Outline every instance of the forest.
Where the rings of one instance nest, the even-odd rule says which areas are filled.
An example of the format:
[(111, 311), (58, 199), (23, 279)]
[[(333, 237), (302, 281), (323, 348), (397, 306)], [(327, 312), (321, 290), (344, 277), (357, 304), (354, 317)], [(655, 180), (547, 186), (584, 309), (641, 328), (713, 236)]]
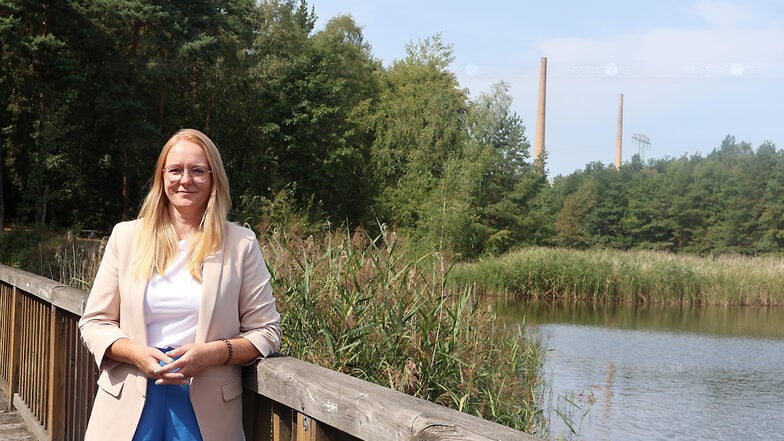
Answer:
[(0, 0), (0, 224), (6, 228), (84, 229), (106, 232), (119, 220), (133, 218), (150, 183), (155, 160), (165, 140), (181, 127), (195, 127), (209, 134), (221, 150), (230, 179), (233, 201), (232, 220), (268, 230), (296, 222), (303, 233), (328, 228), (362, 229), (377, 234), (394, 231), (422, 250), (436, 250), (466, 261), (529, 246), (660, 250), (704, 255), (781, 253), (784, 239), (784, 155), (771, 142), (755, 147), (716, 127), (717, 147), (709, 154), (642, 160), (637, 156), (619, 168), (597, 162), (565, 177), (535, 171), (525, 123), (512, 109), (508, 84), (502, 82), (474, 98), (451, 71), (452, 47), (438, 34), (406, 45), (406, 57), (384, 66), (364, 39), (361, 26), (350, 16), (332, 17), (323, 29), (314, 29), (318, 11), (304, 0), (151, 2), (136, 0)]

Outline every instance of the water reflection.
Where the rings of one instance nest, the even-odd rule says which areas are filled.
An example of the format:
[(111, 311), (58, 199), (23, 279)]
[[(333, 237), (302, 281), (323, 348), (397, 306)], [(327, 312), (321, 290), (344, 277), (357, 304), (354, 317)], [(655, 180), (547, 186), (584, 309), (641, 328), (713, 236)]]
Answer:
[[(537, 330), (549, 352), (544, 369), (552, 384), (551, 409), (572, 413), (572, 420), (581, 440), (692, 440), (783, 439), (784, 377), (781, 372), (784, 360), (784, 311), (773, 308), (685, 307), (522, 303), (503, 306), (503, 315), (511, 320), (525, 320)], [(553, 436), (566, 435), (570, 432), (556, 412), (550, 411)], [(563, 397), (580, 406), (572, 407)]]
[(758, 338), (771, 338), (784, 339), (784, 307), (768, 307), (661, 305), (603, 304), (563, 302), (506, 302), (499, 303), (498, 308), (502, 316), (516, 320), (523, 316), (529, 324), (548, 324), (561, 323), (624, 329), (691, 332), (729, 336), (746, 336)]

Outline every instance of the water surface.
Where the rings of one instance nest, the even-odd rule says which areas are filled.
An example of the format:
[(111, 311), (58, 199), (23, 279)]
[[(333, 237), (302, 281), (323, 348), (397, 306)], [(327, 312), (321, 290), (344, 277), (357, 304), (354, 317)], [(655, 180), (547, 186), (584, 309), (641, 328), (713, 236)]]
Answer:
[(663, 306), (641, 307), (619, 305), (603, 306), (572, 304), (522, 303), (508, 306), (503, 310), (506, 317), (524, 318), (539, 334), (548, 352), (544, 370), (551, 383), (551, 409), (548, 413), (554, 438), (560, 434), (566, 439), (576, 439), (556, 410), (567, 415), (580, 439), (588, 441), (673, 440), (699, 440), (784, 439), (784, 308), (682, 307)]

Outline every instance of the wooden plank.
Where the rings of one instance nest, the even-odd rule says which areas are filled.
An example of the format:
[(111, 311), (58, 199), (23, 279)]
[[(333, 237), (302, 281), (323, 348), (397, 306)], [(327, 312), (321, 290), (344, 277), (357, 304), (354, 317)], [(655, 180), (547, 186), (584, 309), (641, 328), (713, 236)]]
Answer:
[[(41, 353), (41, 326), (43, 318), (40, 313), (38, 304), (35, 300), (28, 297), (28, 301), (30, 305), (30, 315), (31, 319), (24, 324), (32, 328), (31, 344), (22, 348), (27, 357), (27, 365), (32, 375), (28, 378), (29, 382), (29, 395), (26, 397), (28, 405), (39, 422), (45, 425), (45, 420), (41, 419), (41, 409), (40, 404), (42, 403), (41, 390), (42, 385), (46, 380), (43, 373), (40, 368), (40, 362), (43, 358), (44, 354)], [(48, 321), (43, 321), (43, 324), (48, 324)]]
[[(10, 341), (13, 328), (11, 321), (12, 303), (12, 288), (6, 284), (0, 283), (0, 358), (0, 380), (7, 387), (8, 371), (9, 367)], [(0, 404), (0, 408), (4, 408), (8, 404)], [(1, 403), (7, 403), (7, 399)]]
[(278, 355), (262, 360), (256, 365), (255, 374), (250, 370), (246, 385), (260, 394), (362, 440), (418, 440), (427, 439), (433, 441), (459, 439), (469, 441), (537, 441), (541, 439), (517, 430), (432, 403), (327, 369), (285, 356)]
[(296, 441), (337, 441), (341, 439), (340, 432), (323, 423), (320, 422), (300, 412), (296, 412), (297, 421), (296, 436)]
[(89, 352), (79, 339), (78, 328), (75, 321), (73, 324), (74, 334), (74, 342), (76, 347), (76, 360), (73, 374), (76, 378), (76, 396), (74, 400), (74, 410), (75, 416), (74, 427), (69, 428), (72, 435), (71, 440), (76, 441), (82, 440), (87, 426), (97, 391), (97, 380), (99, 372), (93, 358)]
[(11, 410), (13, 405), (13, 396), (16, 392), (19, 386), (19, 368), (21, 343), (22, 319), (21, 313), (22, 307), (21, 299), (22, 295), (14, 285), (12, 292), (12, 297), (11, 326), (12, 330), (9, 347), (10, 351), (9, 362), (8, 387), (7, 392), (8, 410)]
[(42, 313), (42, 305), (35, 299), (30, 299), (32, 319), (29, 323), (32, 327), (34, 331), (32, 341), (32, 348), (26, 348), (22, 348), (27, 352), (31, 349), (34, 351), (28, 359), (29, 364), (32, 368), (33, 375), (30, 379), (31, 392), (30, 399), (28, 403), (37, 418), (45, 427), (46, 419), (44, 413), (44, 405), (46, 401), (44, 394), (44, 387), (47, 383), (48, 374), (44, 369), (46, 355), (43, 349), (44, 341), (44, 334), (43, 327), (48, 328), (48, 320)]
[(295, 437), (296, 441), (317, 441), (315, 434), (315, 428), (316, 422), (300, 412), (296, 412), (296, 422)]
[(277, 402), (273, 403), (273, 422), (272, 441), (294, 441), (292, 427), (293, 416), (292, 409)]
[(50, 301), (52, 288), (56, 286), (63, 285), (50, 279), (0, 264), (0, 279), (30, 294), (43, 300)]
[(47, 425), (49, 441), (63, 441), (65, 437), (65, 418), (66, 406), (63, 405), (66, 399), (65, 392), (67, 360), (67, 345), (66, 324), (54, 305), (50, 307), (49, 344), (49, 359), (47, 411), (48, 417)]
[(86, 379), (90, 377), (90, 365), (83, 369), (79, 368), (80, 347), (79, 334), (76, 317), (69, 317), (69, 313), (62, 313), (66, 318), (67, 329), (66, 333), (68, 337), (67, 342), (68, 347), (66, 351), (67, 361), (67, 369), (64, 381), (66, 385), (65, 396), (67, 400), (67, 410), (64, 423), (65, 429), (64, 439), (67, 441), (78, 441), (84, 438), (82, 430), (86, 425), (86, 420), (83, 424), (78, 417), (85, 411), (84, 401), (80, 401), (80, 397), (84, 397), (82, 385)]
[(51, 293), (50, 295), (52, 304), (63, 310), (67, 311), (80, 316), (83, 312), (89, 293), (66, 285), (58, 285), (51, 288)]
[(270, 441), (272, 436), (272, 401), (255, 393), (245, 391), (243, 394), (243, 426), (247, 441)]

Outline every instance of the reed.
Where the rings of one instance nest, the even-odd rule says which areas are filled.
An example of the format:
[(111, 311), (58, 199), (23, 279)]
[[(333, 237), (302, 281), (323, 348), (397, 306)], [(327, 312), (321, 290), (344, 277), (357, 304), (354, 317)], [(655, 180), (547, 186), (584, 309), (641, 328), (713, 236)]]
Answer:
[(106, 245), (107, 239), (80, 238), (76, 232), (81, 231), (77, 227), (61, 233), (56, 233), (44, 228), (34, 229), (14, 229), (0, 233), (0, 262), (7, 265), (43, 276), (82, 290), (89, 290), (96, 273)]
[(784, 305), (784, 258), (771, 256), (761, 257), (727, 256), (701, 257), (650, 251), (578, 250), (534, 247), (524, 249), (496, 258), (486, 259), (478, 262), (457, 264), (450, 273), (449, 282), (455, 286), (474, 286), (478, 291), (541, 298), (545, 297), (604, 302), (624, 302), (729, 305)]
[(481, 302), (470, 288), (450, 289), (446, 283), (449, 266), (442, 256), (435, 253), (412, 259), (400, 241), (390, 243), (381, 238), (372, 238), (360, 231), (354, 234), (327, 233), (317, 240), (312, 236), (303, 240), (276, 232), (264, 241), (263, 251), (273, 273), (277, 298), (282, 312), (284, 336), (282, 351), (290, 355), (434, 402), (529, 432), (546, 433), (540, 405), (543, 389), (540, 373), (544, 355), (542, 348), (523, 324), (506, 325), (497, 319), (493, 307)]
[(99, 240), (91, 240), (79, 239), (73, 230), (67, 230), (63, 242), (57, 241), (53, 245), (55, 251), (53, 264), (46, 265), (45, 271), (49, 272), (48, 277), (78, 289), (89, 291), (96, 274), (109, 237), (104, 237)]

